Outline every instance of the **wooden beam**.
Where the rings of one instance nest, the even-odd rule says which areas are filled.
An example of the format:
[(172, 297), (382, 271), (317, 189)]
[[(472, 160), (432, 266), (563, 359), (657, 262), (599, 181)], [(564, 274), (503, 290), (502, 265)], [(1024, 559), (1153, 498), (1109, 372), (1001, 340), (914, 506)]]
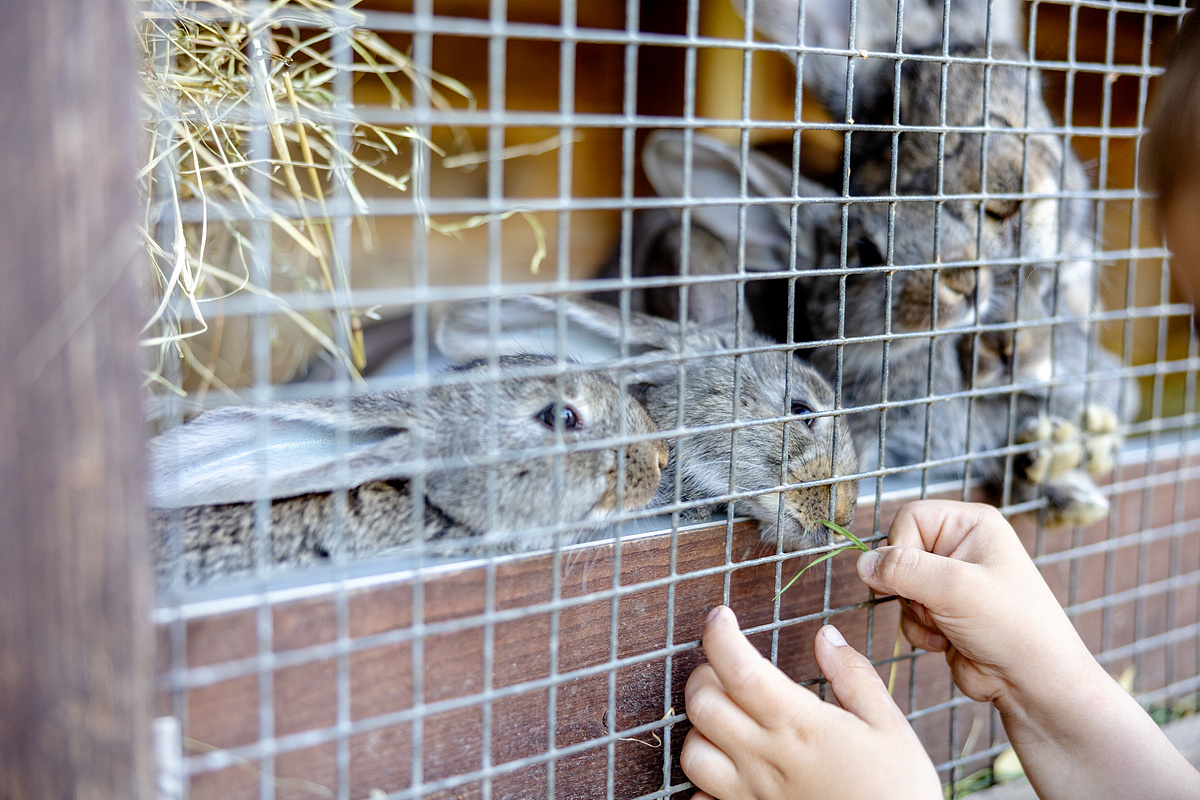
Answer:
[[(505, 560), (495, 567), (494, 610), (525, 612), (487, 627), (487, 570), (476, 561), (422, 578), (425, 631), (419, 656), (413, 644), (413, 578), (403, 575), (350, 590), (348, 601), (350, 724), (366, 728), (348, 739), (351, 797), (408, 789), (418, 760), (426, 784), (484, 770), (484, 707), (490, 703), (492, 797), (546, 797), (548, 777), (544, 754), (551, 740), (549, 683), (556, 684), (554, 745), (569, 752), (555, 759), (555, 799), (605, 797), (610, 757), (618, 799), (657, 792), (666, 768), (674, 784), (683, 781), (676, 759), (688, 724), (663, 722), (669, 711), (682, 712), (685, 679), (704, 656), (696, 646), (707, 610), (727, 597), (745, 629), (772, 625), (775, 566), (750, 522), (735, 527), (727, 563), (725, 525), (680, 534), (674, 575), (670, 568), (671, 537), (664, 533), (622, 545), (615, 638), (620, 667), (605, 670), (612, 657), (613, 544), (591, 544), (564, 557), (554, 601), (554, 559), (544, 554)], [(1137, 531), (1200, 519), (1200, 481), (1192, 473), (1200, 459), (1172, 457), (1122, 468), (1114, 490), (1112, 519), (1084, 529), (1041, 532), (1028, 514), (1015, 520), (1027, 550), (1049, 557), (1042, 571), (1062, 603), (1089, 607), (1110, 592), (1200, 572), (1200, 522), (1141, 541)], [(217, 603), (178, 610), (187, 617), (186, 653), (170, 657), (170, 622), (160, 628), (164, 666), (176, 658), (190, 669), (160, 677), (160, 708), (171, 709), (172, 680), (193, 684), (181, 690), (191, 757), (215, 747), (238, 754), (233, 766), (211, 770), (197, 764), (189, 785), (192, 799), (251, 800), (259, 795), (259, 690), (255, 609), (231, 611)], [(314, 787), (337, 787), (336, 585), (314, 596), (272, 604), (273, 652), (288, 663), (273, 673), (274, 735), (283, 741), (273, 764), (279, 793), (299, 797)], [(872, 606), (854, 568), (854, 553), (832, 559), (827, 605), (824, 566), (808, 571), (781, 599), (778, 663), (795, 680), (819, 679), (811, 643), (825, 608), (853, 646), (870, 651), (886, 680), (897, 636), (897, 603)], [(1147, 647), (1137, 659), (1141, 692), (1197, 673), (1195, 633), (1187, 633), (1195, 614), (1196, 586), (1186, 581), (1179, 587), (1073, 615), (1084, 641), (1097, 652), (1175, 630), (1187, 635), (1173, 645)], [(956, 698), (941, 654), (913, 656), (903, 643), (894, 694), (903, 711), (917, 712), (914, 727), (937, 764), (994, 746), (988, 708)], [(459, 785), (420, 797), (481, 798), (483, 781), (465, 778)], [(873, 505), (861, 506), (854, 530), (863, 537), (872, 535)], [(419, 657), (426, 711), (414, 711), (414, 674)], [(1150, 475), (1185, 474), (1187, 479), (1143, 486), (1148, 465)], [(792, 558), (781, 566), (785, 580), (809, 560)], [(485, 689), (485, 649), (491, 640), (491, 694)], [(231, 671), (215, 678), (189, 670), (218, 665)], [(771, 649), (770, 631), (750, 637), (766, 654)], [(557, 604), (557, 648), (551, 658), (551, 617)], [(880, 521), (885, 530), (898, 504), (885, 502)], [(1116, 674), (1135, 661), (1132, 656), (1104, 665)], [(417, 717), (423, 743), (419, 759), (412, 748)], [(321, 741), (296, 744), (297, 738), (313, 734)]]
[(136, 341), (142, 313), (130, 266), (138, 245), (133, 225), (135, 157), (139, 136), (135, 123), (131, 7), (122, 0), (6, 0), (0, 4), (0, 285), (0, 641), (0, 791), (8, 798), (151, 798), (150, 727), (152, 654), (150, 573), (141, 484), (142, 421), (139, 401)]

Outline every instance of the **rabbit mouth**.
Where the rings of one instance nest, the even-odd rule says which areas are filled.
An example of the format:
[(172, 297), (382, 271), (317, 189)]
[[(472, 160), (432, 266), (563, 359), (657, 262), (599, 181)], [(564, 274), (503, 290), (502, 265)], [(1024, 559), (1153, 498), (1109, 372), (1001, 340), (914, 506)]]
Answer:
[(826, 545), (830, 542), (830, 531), (815, 520), (805, 520), (795, 516), (785, 515), (782, 520), (775, 519), (768, 524), (764, 523), (760, 525), (761, 539), (768, 544), (777, 540), (781, 542), (785, 550), (791, 551)]
[(615, 462), (608, 474), (605, 492), (593, 507), (589, 515), (591, 520), (600, 520), (612, 515), (619, 510), (634, 511), (645, 507), (655, 497), (661, 482), (661, 474), (668, 462), (668, 449), (661, 440), (631, 444), (626, 453), (626, 467), (623, 490), (623, 502), (617, 503), (617, 473)]
[(763, 541), (770, 542), (779, 539), (787, 551), (823, 545), (830, 543), (830, 530), (821, 522), (831, 516), (838, 525), (847, 526), (853, 522), (857, 491), (856, 484), (838, 484), (838, 494), (833, 514), (829, 513), (830, 492), (827, 487), (820, 487), (823, 491), (811, 489), (792, 492), (786, 497), (782, 516), (778, 512), (778, 495), (765, 495), (757, 516)]

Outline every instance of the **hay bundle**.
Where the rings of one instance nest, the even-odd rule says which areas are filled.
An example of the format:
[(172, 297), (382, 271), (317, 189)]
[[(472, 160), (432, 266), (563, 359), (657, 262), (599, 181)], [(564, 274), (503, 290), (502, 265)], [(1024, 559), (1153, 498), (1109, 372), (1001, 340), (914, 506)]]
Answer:
[[(353, 376), (362, 365), (361, 319), (365, 312), (334, 301), (348, 289), (347, 268), (333, 244), (335, 220), (352, 213), (365, 225), (368, 208), (355, 180), (368, 174), (399, 194), (410, 191), (412, 173), (395, 175), (377, 168), (383, 157), (410, 152), (412, 165), (438, 150), (414, 128), (376, 126), (354, 116), (348, 84), (368, 74), (386, 86), (393, 108), (408, 109), (416, 92), (424, 93), (433, 106), (474, 105), (469, 90), (449, 77), (420, 71), (406, 55), (363, 26), (365, 16), (322, 0), (278, 0), (266, 6), (230, 1), (159, 0), (141, 5), (138, 26), (146, 137), (146, 161), (139, 175), (146, 200), (141, 229), (153, 274), (154, 309), (145, 327), (145, 344), (156, 350), (147, 385), (201, 399), (210, 388), (227, 390), (251, 384), (250, 320), (219, 313), (226, 298), (255, 297), (272, 310), (272, 381), (288, 380), (319, 349), (344, 364)], [(270, 264), (270, 277), (254, 271)]]

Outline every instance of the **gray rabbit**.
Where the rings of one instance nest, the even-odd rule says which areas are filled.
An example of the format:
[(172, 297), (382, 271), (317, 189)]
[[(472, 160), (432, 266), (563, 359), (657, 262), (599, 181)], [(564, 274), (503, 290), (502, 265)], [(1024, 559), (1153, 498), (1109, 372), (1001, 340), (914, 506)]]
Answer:
[[(779, 341), (788, 341), (789, 268), (808, 269), (816, 258), (815, 232), (841, 211), (833, 192), (815, 182), (796, 176), (799, 203), (785, 204), (785, 199), (793, 196), (791, 171), (775, 160), (752, 149), (742, 158), (740, 153), (717, 139), (698, 133), (659, 129), (648, 137), (642, 153), (642, 166), (657, 194), (690, 207), (686, 270), (682, 261), (685, 233), (682, 208), (649, 209), (634, 215), (630, 266), (633, 288), (627, 291), (631, 309), (674, 320), (681, 316), (681, 284), (687, 284), (687, 318), (705, 325), (731, 326), (738, 308), (739, 284), (749, 314), (741, 326)], [(609, 279), (621, 277), (619, 252), (602, 265), (598, 278)], [(811, 338), (801, 315), (795, 319), (790, 341), (801, 342)], [(615, 289), (595, 294), (595, 298), (617, 305), (621, 292)], [(683, 200), (686, 177), (688, 193), (696, 205)], [(660, 278), (673, 276), (678, 279), (664, 283)]]
[[(1099, 471), (1114, 446), (1118, 407), (1128, 419), (1137, 405), (1110, 380), (1086, 396), (1064, 381), (1088, 378), (1087, 365), (1117, 370), (1117, 360), (1093, 343), (1083, 323), (1048, 317), (1055, 298), (1045, 287), (1054, 274), (1039, 268), (1023, 270), (1030, 279), (1017, 283), (1017, 267), (1001, 258), (995, 269), (979, 259), (977, 225), (961, 219), (953, 204), (922, 201), (851, 202), (843, 214), (826, 189), (800, 184), (823, 200), (805, 205), (795, 230), (795, 251), (809, 259), (790, 272), (785, 259), (791, 245), (787, 204), (791, 175), (753, 150), (747, 155), (754, 180), (747, 180), (746, 243), (754, 241), (756, 275), (784, 272), (795, 277), (793, 339), (818, 345), (810, 357), (824, 376), (841, 380), (843, 407), (859, 409), (848, 416), (865, 468), (918, 464), (927, 458), (943, 462), (932, 473), (939, 477), (962, 477), (972, 461), (971, 474), (1000, 486), (1006, 458), (992, 454), (1016, 443), (1030, 451), (1017, 459), (1017, 496), (1033, 499), (1047, 476), (1059, 477), (1087, 462)], [(964, 372), (962, 346), (976, 339), (954, 333), (956, 328), (1012, 322), (1018, 284), (1024, 293), (1025, 319), (1046, 318), (1047, 346), (1039, 360), (1022, 362), (1022, 379), (1041, 383), (1017, 402), (1010, 439), (1008, 388), (970, 401), (972, 372)], [(701, 222), (701, 235), (724, 241), (726, 254), (734, 252), (738, 225), (736, 198), (742, 160), (732, 148), (697, 134), (692, 148), (705, 154), (691, 170), (705, 173), (704, 181), (693, 178), (694, 195), (710, 190), (702, 219), (693, 220), (692, 241)], [(1064, 522), (1091, 519), (1108, 507), (1088, 479), (1067, 478), (1063, 491), (1045, 487), (1057, 511), (1050, 517)], [(657, 132), (646, 172), (681, 175), (685, 169), (679, 132)], [(777, 292), (765, 306), (750, 293), (751, 280), (746, 289), (747, 306), (759, 331), (781, 330), (787, 311), (787, 293)], [(882, 416), (885, 338), (887, 342), (887, 415)], [(978, 353), (987, 356), (989, 339), (999, 332), (982, 334)], [(997, 339), (991, 352), (1002, 355), (1005, 345)]]
[[(1052, 118), (1042, 97), (1040, 75), (1020, 45), (1023, 26), (1019, 3), (978, 0), (952, 1), (944, 41), (942, 3), (905, 3), (901, 48), (907, 59), (854, 58), (853, 120), (857, 123), (900, 126), (897, 132), (866, 129), (851, 136), (851, 193), (857, 196), (890, 195), (894, 192), (903, 195), (949, 195), (948, 205), (965, 224), (978, 228), (982, 258), (1036, 264), (1047, 276), (1041, 281), (1047, 306), (1058, 312), (1086, 316), (1095, 306), (1092, 205), (1088, 178), (1078, 157), (1053, 130)], [(897, 0), (857, 0), (854, 51), (895, 53)], [(849, 34), (851, 0), (805, 0), (805, 44), (845, 50)], [(848, 56), (807, 55), (802, 63), (804, 84), (817, 92), (836, 119), (845, 119)], [(763, 36), (785, 45), (797, 44), (799, 0), (757, 0), (753, 24)]]
[[(1014, 500), (1031, 500), (1040, 488), (1047, 499), (1047, 524), (1085, 524), (1101, 518), (1108, 510), (1108, 502), (1089, 477), (1110, 471), (1121, 440), (1119, 426), (1137, 413), (1136, 386), (1121, 377), (1121, 362), (1093, 342), (1077, 321), (1053, 317), (1044, 306), (1036, 270), (1010, 270), (994, 283), (991, 302), (980, 318), (980, 328), (958, 338), (960, 364), (966, 384), (981, 393), (974, 406), (981, 412), (976, 424), (993, 447), (1003, 447), (1006, 442), (1037, 446), (1014, 458)], [(997, 482), (1003, 479), (1000, 461), (985, 464), (984, 475)]]
[[(1107, 514), (1108, 503), (1089, 476), (1107, 471), (1119, 441), (1118, 426), (1137, 412), (1133, 386), (1120, 380), (1120, 362), (1093, 342), (1078, 321), (1049, 314), (1037, 270), (976, 266), (973, 232), (946, 209), (939, 213), (933, 203), (898, 203), (891, 221), (892, 253), (886, 269), (879, 269), (888, 241), (888, 205), (876, 203), (852, 205), (845, 286), (839, 277), (841, 254), (833, 231), (814, 271), (802, 280), (815, 333), (838, 342), (820, 347), (811, 355), (815, 365), (832, 375), (841, 363), (844, 404), (862, 409), (848, 419), (863, 449), (863, 469), (872, 467), (871, 449), (876, 449), (881, 469), (930, 460), (934, 477), (955, 478), (970, 474), (1000, 488), (1006, 480), (1006, 449), (1018, 445), (1009, 486), (1016, 503), (1046, 497), (1047, 524), (1087, 524)], [(887, 321), (891, 335), (881, 336)]]
[[(910, 62), (905, 66), (898, 105), (900, 125), (913, 127), (897, 135), (896, 190), (899, 194), (944, 194), (967, 196), (946, 203), (962, 221), (979, 228), (983, 256), (991, 260), (1008, 259), (1038, 266), (1045, 303), (1063, 313), (1085, 315), (1094, 307), (1093, 214), (1088, 178), (1078, 157), (1058, 136), (1047, 132), (1054, 126), (1041, 96), (1038, 70), (1006, 63), (984, 67), (989, 52), (981, 45), (967, 44), (950, 48), (950, 56), (974, 61), (950, 63), (945, 73), (947, 133), (941, 146), (945, 157), (939, 160), (939, 133), (928, 129), (941, 125), (942, 63), (931, 61)], [(891, 133), (856, 137), (852, 191), (860, 195), (890, 194)], [(1023, 50), (1011, 46), (995, 45), (990, 58), (1019, 63), (1029, 61)], [(985, 127), (994, 130), (986, 135), (954, 129)]]
[[(834, 395), (825, 378), (777, 344), (757, 334), (695, 324), (687, 326), (635, 312), (624, 319), (616, 308), (596, 301), (518, 295), (494, 300), (465, 301), (450, 306), (438, 329), (437, 344), (451, 358), (473, 357), (520, 346), (509, 334), (519, 331), (553, 331), (559, 310), (573, 324), (640, 353), (619, 365), (628, 371), (655, 424), (669, 437), (672, 457), (653, 505), (673, 504), (677, 472), (683, 502), (712, 501), (701, 505), (714, 505), (736, 493), (736, 509), (757, 519), (764, 542), (780, 541), (787, 549), (826, 543), (829, 532), (818, 522), (826, 518), (847, 526), (852, 521), (857, 497), (857, 459), (851, 435), (842, 416), (832, 415)], [(501, 337), (490, 336), (489, 315), (494, 312), (501, 322)]]
[[(816, 339), (827, 341), (810, 354), (815, 366), (826, 375), (841, 375), (844, 406), (858, 409), (848, 421), (861, 448), (863, 468), (902, 466), (926, 459), (926, 413), (930, 421), (929, 459), (960, 458), (936, 471), (941, 475), (959, 477), (968, 448), (967, 404), (955, 337), (939, 333), (974, 324), (976, 317), (989, 304), (993, 279), (991, 269), (976, 265), (974, 240), (968, 228), (947, 211), (939, 211), (933, 203), (897, 203), (893, 212), (886, 203), (864, 203), (850, 206), (844, 270), (840, 226), (819, 233), (820, 252), (815, 267), (800, 278), (803, 308)], [(928, 403), (921, 401), (931, 395), (939, 399)], [(885, 410), (884, 403), (902, 403)]]
[[(252, 571), (255, 565), (255, 500), (264, 490), (271, 499), (268, 563), (278, 566), (314, 563), (338, 554), (360, 557), (423, 540), (431, 549), (468, 550), (495, 542), (510, 549), (530, 549), (553, 543), (554, 527), (564, 523), (582, 531), (600, 524), (617, 509), (619, 486), (622, 510), (639, 509), (654, 497), (668, 454), (661, 440), (644, 438), (656, 430), (644, 407), (603, 374), (570, 364), (560, 375), (551, 356), (525, 355), (469, 363), (445, 372), (425, 391), (406, 390), (218, 409), (159, 435), (151, 444), (150, 496), (160, 583), (179, 577), (188, 585)], [(423, 486), (422, 515), (414, 513), (413, 481)], [(618, 437), (634, 439), (618, 447), (610, 441)], [(181, 534), (182, 546), (172, 543), (174, 530)]]

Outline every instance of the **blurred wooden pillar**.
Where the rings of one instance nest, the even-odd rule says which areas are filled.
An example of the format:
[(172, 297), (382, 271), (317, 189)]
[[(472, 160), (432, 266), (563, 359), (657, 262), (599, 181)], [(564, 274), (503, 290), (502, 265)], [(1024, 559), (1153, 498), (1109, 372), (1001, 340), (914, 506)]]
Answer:
[(129, 3), (124, 0), (0, 0), (0, 321), (0, 794), (7, 798), (149, 798), (152, 794), (150, 751), (152, 644), (149, 618), (151, 583), (141, 487), (142, 430), (135, 342), (142, 314), (131, 266), (137, 242), (133, 225), (137, 131), (134, 118), (135, 71)]

